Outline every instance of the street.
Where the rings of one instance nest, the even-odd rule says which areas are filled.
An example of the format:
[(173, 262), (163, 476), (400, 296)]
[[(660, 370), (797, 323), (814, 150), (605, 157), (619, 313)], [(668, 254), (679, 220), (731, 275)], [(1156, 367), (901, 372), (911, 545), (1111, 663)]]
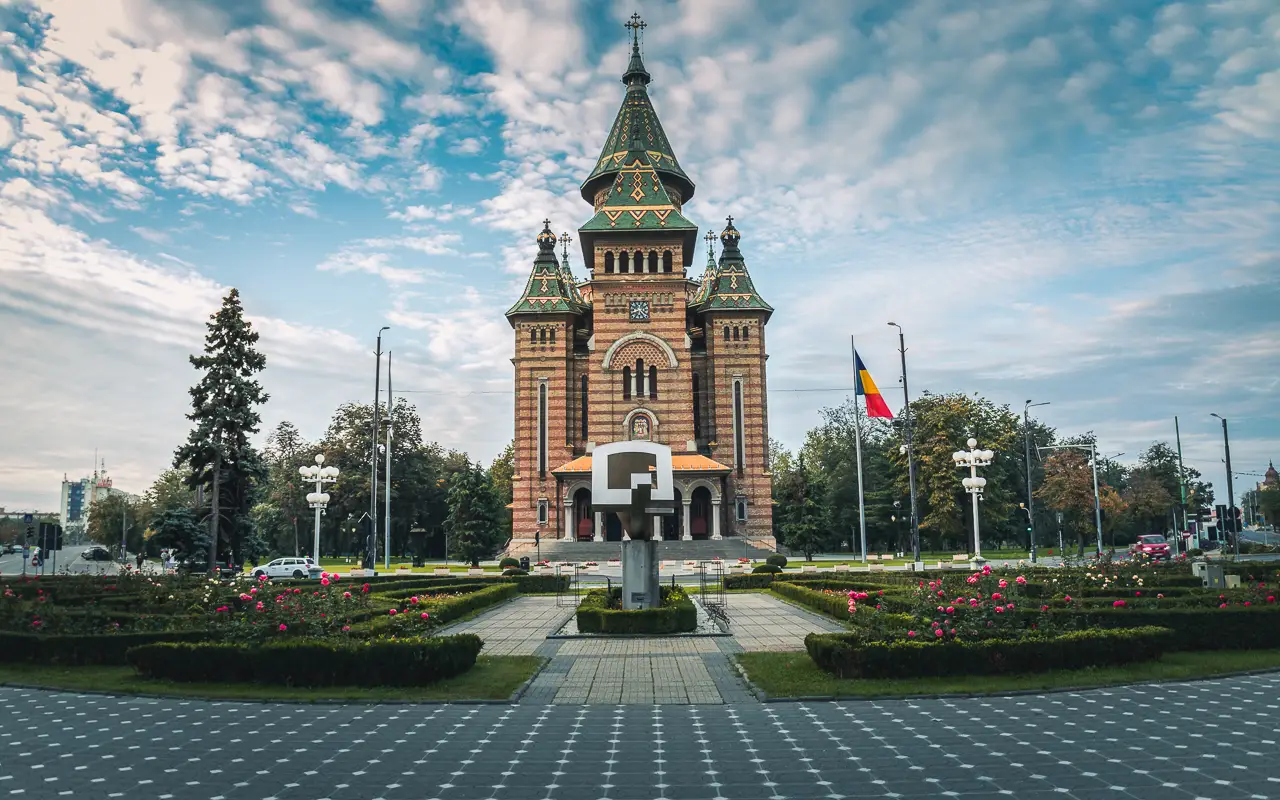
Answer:
[[(62, 573), (113, 575), (118, 573), (118, 564), (110, 561), (88, 561), (81, 558), (81, 553), (93, 545), (67, 545), (55, 555), (51, 551), (43, 569), (45, 575)], [(0, 556), (0, 576), (9, 577), (23, 574), (23, 558), (20, 549), (18, 553)], [(28, 558), (26, 566), (26, 574), (31, 575), (40, 571), (32, 567)]]

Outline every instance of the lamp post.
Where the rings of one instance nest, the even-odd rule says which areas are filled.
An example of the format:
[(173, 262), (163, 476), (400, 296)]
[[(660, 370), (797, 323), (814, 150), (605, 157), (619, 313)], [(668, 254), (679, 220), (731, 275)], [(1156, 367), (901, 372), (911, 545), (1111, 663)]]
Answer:
[(1024, 435), (1026, 482), (1026, 506), (1030, 559), (1033, 564), (1037, 562), (1036, 551), (1036, 544), (1034, 528), (1034, 509), (1032, 487), (1032, 468), (1030, 458), (1030, 437), (1029, 408), (1034, 407), (1049, 405), (1049, 401), (1034, 403), (1029, 398), (1024, 405)]
[(956, 451), (952, 457), (957, 468), (969, 468), (970, 476), (963, 479), (962, 484), (972, 497), (974, 538), (974, 561), (981, 561), (979, 517), (979, 500), (986, 484), (986, 479), (977, 475), (977, 468), (990, 465), (994, 457), (993, 451), (977, 449), (977, 440), (971, 437), (967, 441), (967, 446), (971, 449)]
[(373, 407), (373, 419), (370, 455), (371, 462), (370, 521), (370, 535), (365, 544), (365, 561), (362, 567), (366, 570), (376, 569), (377, 527), (378, 451), (378, 439), (380, 415), (379, 401), (381, 366), (381, 336), (383, 331), (389, 330), (389, 326), (382, 326), (377, 333), (375, 377), (375, 391)]
[(904, 405), (905, 446), (908, 463), (910, 503), (910, 514), (913, 555), (913, 559), (918, 569), (921, 558), (920, 551), (919, 524), (917, 510), (917, 501), (913, 452), (912, 420), (909, 399), (905, 354), (905, 341), (902, 326), (890, 321), (888, 325), (897, 328), (899, 333)]
[(335, 482), (339, 474), (338, 468), (333, 466), (322, 466), (325, 459), (324, 454), (316, 454), (314, 466), (305, 465), (299, 468), (299, 473), (303, 479), (315, 482), (315, 490), (306, 495), (306, 499), (311, 508), (315, 509), (313, 553), (317, 567), (320, 563), (320, 520), (330, 499), (329, 493), (322, 492), (324, 485)]
[(1229, 519), (1233, 520), (1231, 524), (1234, 558), (1239, 559), (1239, 537), (1240, 531), (1235, 530), (1234, 517), (1234, 504), (1233, 481), (1230, 456), (1228, 428), (1228, 420), (1215, 413), (1211, 413), (1212, 416), (1221, 420), (1223, 433), (1225, 457), (1228, 497), (1228, 511)]
[[(1087, 449), (1090, 453), (1090, 462), (1092, 470), (1092, 481), (1095, 505), (1094, 507), (1097, 538), (1096, 553), (1100, 558), (1102, 551), (1102, 530), (1099, 488), (1097, 474), (1097, 463), (1098, 459), (1095, 441), (1087, 445), (1061, 445), (1037, 447), (1037, 451), (1063, 449)], [(1122, 452), (1110, 457), (1113, 459), (1126, 454)], [(1062, 521), (1059, 517), (1059, 526)], [(1060, 541), (1060, 550), (1062, 545)]]

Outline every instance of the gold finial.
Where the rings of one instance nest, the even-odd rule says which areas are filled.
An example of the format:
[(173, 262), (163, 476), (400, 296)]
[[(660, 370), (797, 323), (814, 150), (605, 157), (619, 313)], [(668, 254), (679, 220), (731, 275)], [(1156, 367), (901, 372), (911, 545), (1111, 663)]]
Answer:
[(638, 38), (640, 31), (647, 27), (647, 23), (643, 22), (638, 13), (633, 13), (629, 21), (623, 25), (632, 32), (633, 40), (633, 47), (638, 48), (639, 44)]
[(559, 239), (562, 246), (563, 260), (566, 265), (568, 262), (568, 252), (569, 244), (573, 241), (568, 232), (563, 232)]

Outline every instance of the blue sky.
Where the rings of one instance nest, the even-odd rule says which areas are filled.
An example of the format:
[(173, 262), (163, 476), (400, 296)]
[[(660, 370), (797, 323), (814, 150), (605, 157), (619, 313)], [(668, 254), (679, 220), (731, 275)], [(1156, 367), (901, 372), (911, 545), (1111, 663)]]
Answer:
[(0, 506), (54, 507), (62, 474), (85, 475), (97, 448), (121, 488), (143, 491), (187, 432), (188, 354), (200, 346), (204, 322), (228, 287), (239, 287), (269, 360), (264, 429), (287, 418), (318, 439), (337, 403), (370, 400), (373, 333), (385, 323), (397, 389), (413, 390), (429, 437), (489, 461), (511, 437), (511, 333), (502, 313), (518, 294), (543, 217), (571, 233), (590, 216), (577, 194), (622, 99), (626, 16), (642, 13), (652, 97), (681, 163), (698, 186), (687, 216), (718, 231), (732, 212), (756, 286), (777, 310), (769, 327), (771, 433), (793, 447), (841, 392), (796, 391), (849, 385), (848, 335), (897, 408), (894, 319), (907, 329), (912, 392), (974, 391), (1020, 408), (1024, 398), (1052, 401), (1040, 416), (1065, 433), (1096, 430), (1106, 451), (1135, 455), (1154, 439), (1170, 439), (1179, 414), (1187, 459), (1223, 488), (1218, 412), (1231, 419), (1234, 469), (1261, 472), (1280, 446), (1280, 8), (1271, 0), (1186, 3), (1019, 0), (765, 3), (742, 0), (618, 3), (565, 0), (237, 0), (0, 0)]

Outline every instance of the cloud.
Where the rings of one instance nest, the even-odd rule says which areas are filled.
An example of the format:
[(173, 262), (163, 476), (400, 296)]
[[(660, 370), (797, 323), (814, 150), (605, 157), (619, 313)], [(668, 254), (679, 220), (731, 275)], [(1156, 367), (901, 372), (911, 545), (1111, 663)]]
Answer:
[(448, 150), (451, 154), (458, 155), (474, 155), (480, 153), (488, 141), (483, 137), (467, 137), (456, 141), (449, 146)]
[(434, 220), (443, 222), (461, 218), (466, 218), (475, 214), (476, 209), (472, 207), (457, 207), (452, 203), (447, 203), (440, 206), (413, 205), (407, 207), (402, 211), (394, 211), (388, 214), (389, 218), (409, 223)]

